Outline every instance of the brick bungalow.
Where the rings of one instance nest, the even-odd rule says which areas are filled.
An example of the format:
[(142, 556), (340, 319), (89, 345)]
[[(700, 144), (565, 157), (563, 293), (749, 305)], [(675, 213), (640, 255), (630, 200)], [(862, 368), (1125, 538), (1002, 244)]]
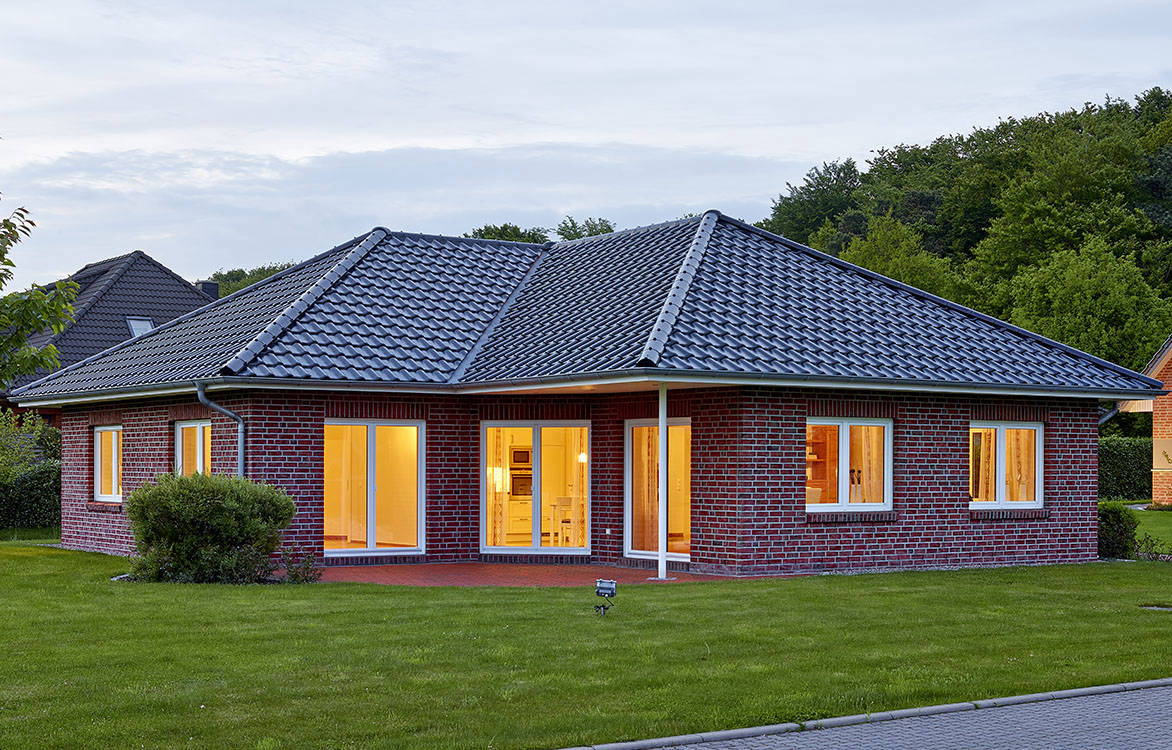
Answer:
[(16, 395), (23, 404), (63, 409), (63, 542), (66, 547), (124, 554), (132, 548), (122, 497), (164, 471), (239, 473), (283, 487), (298, 503), (287, 541), (313, 549), (329, 564), (467, 561), (589, 562), (742, 574), (1076, 562), (1096, 558), (1097, 404), (1100, 399), (1151, 399), (1162, 383), (710, 211), (701, 216), (574, 241), (537, 245), (373, 230), (269, 279), (25, 387)]

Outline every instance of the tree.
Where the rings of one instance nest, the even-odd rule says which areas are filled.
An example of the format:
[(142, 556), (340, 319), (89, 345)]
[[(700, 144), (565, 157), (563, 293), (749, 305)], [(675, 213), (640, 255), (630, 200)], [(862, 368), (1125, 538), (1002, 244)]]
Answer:
[(615, 231), (615, 225), (610, 220), (599, 217), (588, 217), (580, 223), (568, 214), (558, 225), (555, 231), (561, 240), (566, 241), (578, 239), (585, 237), (611, 233)]
[(924, 248), (919, 234), (891, 216), (873, 217), (868, 223), (866, 236), (853, 238), (839, 258), (944, 298), (954, 300), (960, 296), (961, 281), (946, 259), (928, 253)]
[(1004, 316), (1013, 305), (1009, 281), (1023, 269), (1043, 262), (1054, 252), (1079, 249), (1089, 236), (1100, 236), (1118, 254), (1140, 259), (1150, 242), (1160, 242), (1159, 231), (1135, 204), (1139, 196), (1139, 174), (1147, 167), (1130, 110), (1120, 110), (1111, 102), (1102, 110), (1094, 108), (1043, 118), (1044, 127), (1027, 146), (1029, 169), (1012, 179), (998, 200), (1000, 215), (993, 222), (986, 237), (976, 246), (972, 270), (973, 277), (987, 288), (992, 312)]
[(846, 210), (858, 207), (854, 193), (860, 186), (860, 174), (853, 159), (847, 158), (841, 162), (833, 161), (811, 169), (806, 175), (801, 185), (786, 184), (788, 194), (779, 196), (774, 202), (770, 217), (758, 223), (759, 227), (801, 243), (807, 243), (810, 235), (821, 227), (826, 220), (834, 221)]
[(473, 230), (463, 236), (470, 238), (495, 240), (542, 244), (548, 241), (548, 230), (540, 227), (532, 227), (528, 229), (522, 229), (519, 225), (510, 223), (503, 223), (498, 225), (488, 224)]
[(295, 264), (291, 262), (279, 262), (260, 266), (250, 269), (241, 269), (219, 270), (211, 275), (211, 280), (218, 282), (220, 286), (219, 293), (222, 298), (286, 269), (290, 268)]
[[(78, 288), (74, 282), (60, 281), (50, 287), (33, 287), (25, 291), (10, 293), (0, 298), (0, 366), (0, 387), (8, 387), (18, 378), (43, 369), (55, 369), (59, 364), (58, 351), (52, 344), (39, 348), (28, 345), (28, 337), (47, 329), (59, 334), (72, 319), (73, 311), (72, 303)], [(35, 225), (25, 208), (19, 207), (0, 222), (0, 290), (14, 277), (14, 264), (9, 255), (13, 247), (29, 234)]]
[(1118, 255), (1101, 236), (1089, 237), (1077, 250), (1059, 250), (1040, 265), (1018, 275), (1013, 281), (1015, 303), (1010, 319), (1014, 324), (1132, 369), (1142, 367), (1172, 329), (1172, 303), (1159, 297), (1145, 280), (1142, 273), (1130, 257)]

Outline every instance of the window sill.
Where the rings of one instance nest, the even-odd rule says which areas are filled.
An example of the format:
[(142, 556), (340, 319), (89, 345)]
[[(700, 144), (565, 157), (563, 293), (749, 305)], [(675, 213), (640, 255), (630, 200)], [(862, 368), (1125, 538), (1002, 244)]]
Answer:
[(894, 510), (862, 511), (829, 511), (812, 512), (807, 510), (805, 515), (807, 524), (865, 523), (885, 523), (897, 521), (898, 516)]
[(420, 546), (410, 548), (385, 548), (363, 549), (323, 549), (324, 557), (344, 559), (350, 557), (382, 557), (405, 556), (418, 556), (426, 553)]
[(1048, 508), (975, 508), (970, 507), (970, 519), (976, 521), (1019, 520), (1044, 519), (1049, 517)]
[(93, 512), (122, 514), (124, 511), (124, 505), (118, 501), (86, 501), (86, 510)]
[(543, 555), (560, 556), (588, 556), (592, 553), (586, 548), (570, 548), (548, 547), (535, 548), (531, 547), (503, 547), (481, 546), (479, 552), (483, 555), (514, 555), (537, 556)]

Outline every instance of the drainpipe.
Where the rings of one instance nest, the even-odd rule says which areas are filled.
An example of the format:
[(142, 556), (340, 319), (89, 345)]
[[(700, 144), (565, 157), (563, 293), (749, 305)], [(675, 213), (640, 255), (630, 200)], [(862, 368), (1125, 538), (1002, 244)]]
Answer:
[(658, 579), (663, 580), (667, 579), (668, 509), (668, 430), (667, 407), (667, 384), (662, 382), (659, 386), (658, 401), (658, 555)]
[(194, 381), (199, 402), (212, 410), (229, 418), (237, 423), (237, 476), (245, 477), (245, 422), (241, 416), (212, 401), (206, 396), (205, 387), (202, 382)]

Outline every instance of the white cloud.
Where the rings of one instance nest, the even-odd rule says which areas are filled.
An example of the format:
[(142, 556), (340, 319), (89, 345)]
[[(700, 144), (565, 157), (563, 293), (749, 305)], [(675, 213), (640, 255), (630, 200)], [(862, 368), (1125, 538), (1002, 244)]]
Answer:
[(435, 231), (460, 231), (487, 220), (551, 221), (564, 211), (610, 215), (639, 224), (711, 204), (764, 214), (772, 197), (814, 163), (843, 156), (864, 159), (876, 146), (916, 142), (1010, 116), (1063, 108), (1171, 83), (1172, 8), (1153, 2), (789, 3), (650, 0), (636, 3), (266, 2), (145, 3), (78, 1), (16, 5), (3, 10), (4, 43), (0, 47), (0, 187), (8, 204), (25, 203), (43, 222), (20, 258), (20, 280), (45, 279), (135, 243), (148, 243), (182, 259), (227, 252), (237, 266), (267, 259), (265, 238), (288, 232), (299, 254), (339, 240), (331, 232), (378, 223)]

